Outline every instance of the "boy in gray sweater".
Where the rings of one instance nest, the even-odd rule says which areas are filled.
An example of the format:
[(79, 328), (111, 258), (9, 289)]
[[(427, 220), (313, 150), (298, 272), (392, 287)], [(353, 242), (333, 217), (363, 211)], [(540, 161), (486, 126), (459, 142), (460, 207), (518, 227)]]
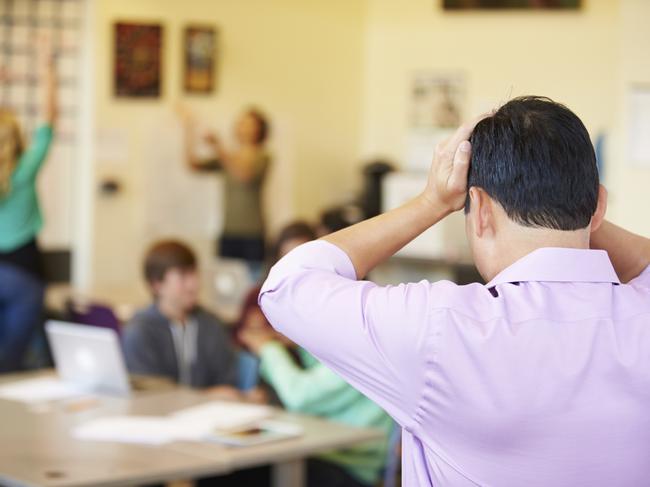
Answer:
[(178, 383), (197, 388), (213, 388), (217, 386), (235, 386), (237, 381), (237, 357), (227, 332), (216, 316), (200, 307), (198, 300), (200, 285), (196, 258), (192, 250), (182, 243), (170, 240), (154, 244), (147, 253), (144, 264), (144, 276), (155, 300), (151, 305), (135, 314), (125, 328), (123, 338), (123, 345), (127, 366), (131, 373), (164, 376)]

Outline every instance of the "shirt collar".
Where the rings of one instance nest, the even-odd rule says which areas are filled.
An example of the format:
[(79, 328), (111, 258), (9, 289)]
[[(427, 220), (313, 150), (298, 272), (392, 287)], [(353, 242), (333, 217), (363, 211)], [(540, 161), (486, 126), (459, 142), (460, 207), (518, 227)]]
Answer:
[(485, 286), (489, 288), (505, 283), (524, 282), (569, 282), (620, 283), (606, 251), (600, 250), (577, 249), (569, 248), (540, 248), (523, 257), (502, 271)]

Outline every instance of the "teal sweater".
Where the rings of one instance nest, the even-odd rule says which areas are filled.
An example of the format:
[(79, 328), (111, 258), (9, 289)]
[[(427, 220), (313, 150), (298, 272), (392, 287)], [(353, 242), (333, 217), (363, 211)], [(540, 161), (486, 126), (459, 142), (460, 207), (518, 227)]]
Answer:
[(300, 360), (306, 369), (300, 368), (281, 344), (272, 342), (263, 347), (260, 354), (260, 374), (274, 389), (285, 407), (291, 411), (314, 415), (358, 427), (374, 427), (384, 431), (385, 435), (382, 440), (366, 443), (340, 451), (332, 452), (319, 457), (337, 464), (363, 483), (370, 485), (376, 484), (379, 478), (387, 456), (388, 439), (393, 423), (389, 416), (378, 406), (349, 385), (332, 371), (320, 363), (305, 350), (299, 349)]
[(0, 197), (0, 252), (11, 252), (34, 239), (42, 227), (43, 221), (36, 189), (36, 177), (46, 157), (52, 138), (52, 127), (48, 125), (42, 125), (35, 132), (30, 146), (23, 152), (11, 177), (11, 187), (9, 193)]

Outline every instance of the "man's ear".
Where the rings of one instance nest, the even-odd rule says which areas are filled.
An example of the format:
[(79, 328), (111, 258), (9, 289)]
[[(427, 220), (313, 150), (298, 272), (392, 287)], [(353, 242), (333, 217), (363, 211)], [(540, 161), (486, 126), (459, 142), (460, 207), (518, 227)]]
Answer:
[(590, 231), (595, 232), (599, 228), (603, 221), (605, 217), (607, 206), (608, 193), (606, 189), (603, 185), (599, 185), (598, 198), (597, 207), (591, 219), (590, 226)]
[(489, 234), (493, 234), (495, 229), (495, 224), (492, 201), (488, 194), (483, 189), (476, 187), (469, 188), (470, 210), (469, 215), (473, 223), (473, 230), (477, 238), (481, 238)]

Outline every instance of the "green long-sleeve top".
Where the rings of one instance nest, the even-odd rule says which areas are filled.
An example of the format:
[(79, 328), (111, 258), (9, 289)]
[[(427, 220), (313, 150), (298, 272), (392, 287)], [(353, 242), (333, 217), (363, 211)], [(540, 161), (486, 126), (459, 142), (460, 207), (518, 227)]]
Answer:
[(381, 440), (362, 444), (354, 447), (325, 454), (319, 457), (339, 465), (360, 481), (369, 485), (375, 484), (379, 478), (387, 456), (388, 439), (393, 423), (389, 416), (378, 406), (348, 384), (332, 371), (320, 363), (305, 350), (299, 348), (299, 355), (304, 369), (298, 366), (284, 346), (276, 342), (272, 342), (262, 347), (260, 354), (260, 373), (264, 380), (272, 386), (285, 407), (291, 411), (315, 415), (356, 427), (375, 427), (384, 431), (386, 436)]
[(0, 252), (11, 252), (34, 239), (42, 227), (43, 221), (36, 188), (36, 177), (47, 155), (52, 138), (52, 127), (48, 125), (42, 125), (36, 130), (29, 146), (21, 155), (11, 177), (11, 189), (5, 196), (0, 195)]

